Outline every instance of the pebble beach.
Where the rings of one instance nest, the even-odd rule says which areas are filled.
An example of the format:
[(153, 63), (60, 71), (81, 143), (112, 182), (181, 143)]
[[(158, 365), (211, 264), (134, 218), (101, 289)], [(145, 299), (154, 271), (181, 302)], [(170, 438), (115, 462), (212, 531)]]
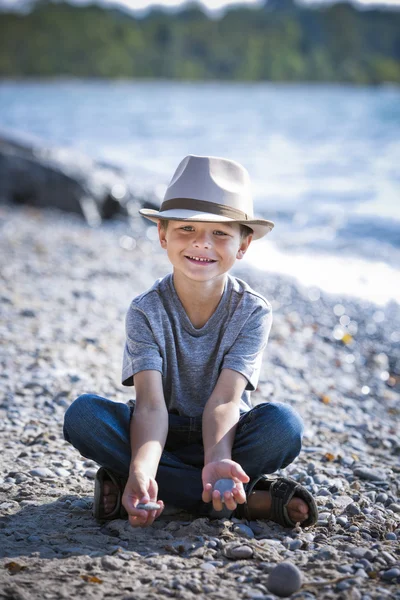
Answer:
[(148, 529), (132, 529), (124, 519), (101, 524), (92, 517), (93, 480), (98, 467), (62, 439), (63, 412), (78, 395), (91, 391), (119, 402), (128, 402), (135, 392), (120, 385), (125, 315), (132, 299), (169, 271), (169, 264), (155, 238), (155, 228), (139, 219), (111, 222), (91, 229), (81, 218), (52, 209), (40, 210), (0, 203), (0, 357), (0, 599), (15, 600), (74, 598), (132, 600), (206, 597), (212, 600), (231, 598), (273, 600), (270, 574), (279, 563), (288, 562), (300, 569), (302, 587), (289, 597), (301, 600), (347, 599), (351, 600), (400, 599), (400, 306), (392, 301), (383, 307), (359, 299), (327, 295), (316, 288), (307, 288), (286, 277), (254, 270), (242, 263), (235, 273), (270, 300), (275, 316), (254, 404), (276, 400), (289, 403), (301, 414), (305, 424), (304, 448), (296, 461), (281, 473), (297, 480), (315, 495), (319, 510), (319, 523), (311, 529), (286, 529), (268, 521), (210, 520), (168, 510)]

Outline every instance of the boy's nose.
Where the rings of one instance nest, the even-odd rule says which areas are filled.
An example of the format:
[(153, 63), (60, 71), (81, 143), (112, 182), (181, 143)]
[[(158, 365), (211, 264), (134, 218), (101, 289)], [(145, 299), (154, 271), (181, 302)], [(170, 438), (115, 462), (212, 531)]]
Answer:
[(193, 241), (193, 245), (196, 247), (210, 247), (211, 245), (211, 239), (210, 235), (206, 232), (198, 232), (194, 240)]

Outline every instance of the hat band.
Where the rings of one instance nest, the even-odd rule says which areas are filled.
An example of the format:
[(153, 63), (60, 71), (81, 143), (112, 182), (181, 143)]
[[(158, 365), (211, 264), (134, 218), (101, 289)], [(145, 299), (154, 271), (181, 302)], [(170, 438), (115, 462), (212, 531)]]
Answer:
[(251, 220), (247, 214), (240, 210), (232, 207), (229, 207), (225, 205), (212, 202), (187, 198), (176, 198), (164, 201), (160, 208), (160, 212), (176, 209), (190, 210), (208, 213), (244, 221)]

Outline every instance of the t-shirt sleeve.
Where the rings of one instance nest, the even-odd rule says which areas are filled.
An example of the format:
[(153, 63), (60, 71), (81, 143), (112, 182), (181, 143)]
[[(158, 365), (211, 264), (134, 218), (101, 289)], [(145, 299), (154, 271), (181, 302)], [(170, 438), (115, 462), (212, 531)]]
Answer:
[(263, 352), (267, 344), (272, 322), (272, 312), (270, 306), (266, 305), (263, 306), (259, 305), (251, 315), (242, 328), (231, 347), (224, 357), (222, 369), (227, 368), (241, 373), (249, 381), (245, 389), (249, 391), (254, 391), (257, 386), (261, 368)]
[(140, 371), (149, 370), (156, 370), (162, 372), (163, 361), (160, 350), (149, 322), (144, 312), (134, 305), (131, 305), (126, 317), (126, 340), (123, 357), (122, 380), (122, 384), (126, 386), (134, 386), (133, 376)]

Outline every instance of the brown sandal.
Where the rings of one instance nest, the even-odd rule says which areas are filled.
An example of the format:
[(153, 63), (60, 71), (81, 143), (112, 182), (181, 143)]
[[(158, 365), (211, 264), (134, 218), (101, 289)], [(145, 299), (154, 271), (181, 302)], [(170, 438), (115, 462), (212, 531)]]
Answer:
[[(126, 518), (128, 514), (122, 504), (122, 498), (127, 479), (122, 477), (103, 467), (101, 467), (97, 472), (95, 478), (94, 500), (93, 507), (93, 515), (98, 520), (111, 520), (121, 518)], [(111, 482), (117, 487), (117, 497), (114, 509), (109, 513), (105, 513), (103, 501), (104, 493), (104, 483), (109, 481)]]
[[(299, 524), (303, 528), (315, 525), (318, 519), (318, 511), (316, 503), (311, 493), (305, 488), (293, 479), (280, 477), (276, 478), (269, 477), (268, 475), (262, 475), (250, 482), (246, 490), (246, 497), (247, 499), (254, 490), (260, 490), (269, 491), (271, 495), (271, 508), (269, 520), (273, 521), (285, 527), (292, 528), (297, 524), (291, 520), (288, 514), (287, 507), (290, 501), (294, 497), (299, 497), (307, 503), (309, 511), (309, 515), (307, 519)], [(250, 516), (247, 501), (243, 505), (238, 505), (234, 515), (238, 518), (250, 520)]]

